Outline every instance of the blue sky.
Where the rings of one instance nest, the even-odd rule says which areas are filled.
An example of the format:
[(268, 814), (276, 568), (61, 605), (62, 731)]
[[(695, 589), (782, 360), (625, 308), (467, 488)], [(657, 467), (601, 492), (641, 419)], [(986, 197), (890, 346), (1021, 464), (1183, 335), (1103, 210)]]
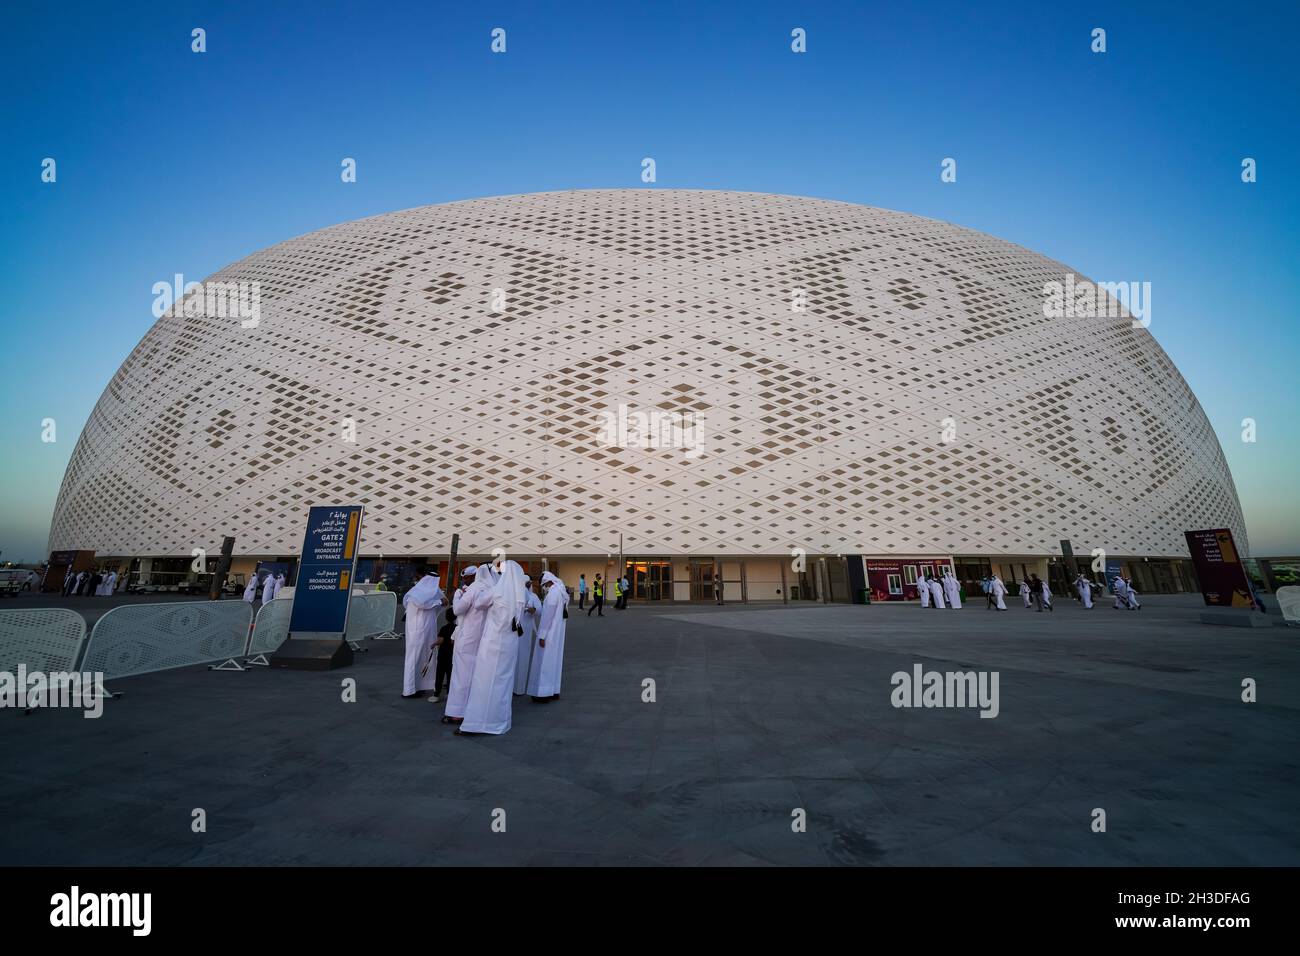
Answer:
[[(1300, 283), (1295, 50), (1300, 4), (1267, 2), (1238, 7), (1191, 3), (531, 3), (509, 4), (221, 2), (42, 4), (11, 1), (0, 41), (0, 300), (6, 413), (0, 417), (0, 547), (6, 560), (42, 558), (54, 499), (77, 435), (105, 384), (152, 322), (152, 284), (179, 272), (196, 281), (250, 252), (320, 227), (390, 210), (473, 197), (568, 188), (639, 187), (641, 157), (656, 158), (659, 188), (720, 188), (820, 196), (941, 218), (1019, 243), (1099, 279), (1152, 282), (1153, 332), (1198, 394), (1230, 460), (1256, 555), (1300, 553), (1300, 445), (1294, 413), (1300, 342), (1294, 305)], [(491, 28), (507, 29), (508, 54), (490, 53)], [(340, 183), (342, 157), (358, 160), (358, 182)], [(790, 52), (791, 28), (807, 29), (808, 53)], [(1259, 182), (1241, 183), (1241, 158), (1257, 159)], [(939, 162), (957, 158), (958, 182), (940, 183)], [(206, 28), (208, 52), (191, 53), (190, 30)], [(1107, 29), (1107, 53), (1090, 52), (1092, 28)], [(58, 182), (41, 183), (42, 158), (57, 159)], [(1241, 442), (1242, 418), (1257, 420), (1258, 441)], [(58, 441), (41, 442), (41, 420), (56, 419)]]

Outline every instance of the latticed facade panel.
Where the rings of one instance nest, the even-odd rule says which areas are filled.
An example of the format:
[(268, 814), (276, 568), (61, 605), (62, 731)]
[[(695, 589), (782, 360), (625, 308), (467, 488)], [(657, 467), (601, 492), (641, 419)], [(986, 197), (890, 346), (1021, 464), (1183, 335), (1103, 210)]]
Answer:
[[(306, 511), (314, 503), (363, 502), (368, 509), (363, 550), (395, 555), (439, 553), (454, 531), (466, 553), (605, 554), (619, 533), (637, 553), (775, 555), (799, 546), (811, 553), (1055, 554), (1062, 538), (1120, 555), (1185, 556), (1184, 529), (1228, 526), (1246, 548), (1242, 511), (1221, 448), (1193, 393), (1148, 331), (1127, 317), (1047, 318), (1044, 286), (1076, 275), (1070, 268), (993, 237), (938, 221), (846, 203), (759, 194), (646, 189), (532, 194), (418, 208), (334, 226), (255, 253), (207, 281), (257, 283), (258, 325), (174, 308), (157, 321), (107, 386), (78, 441), (58, 499), (49, 545), (117, 555), (185, 555), (233, 533), (240, 554), (291, 554), (300, 546)], [(621, 415), (672, 439), (649, 448), (644, 426), (620, 437), (607, 426)]]

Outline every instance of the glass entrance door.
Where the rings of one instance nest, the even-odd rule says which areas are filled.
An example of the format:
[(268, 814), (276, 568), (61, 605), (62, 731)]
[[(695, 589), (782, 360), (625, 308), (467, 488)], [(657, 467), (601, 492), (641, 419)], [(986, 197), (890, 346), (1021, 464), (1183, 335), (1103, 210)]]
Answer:
[(626, 561), (625, 573), (629, 581), (630, 597), (633, 599), (655, 601), (671, 599), (672, 590), (672, 567), (670, 561), (649, 559), (645, 560), (631, 559)]
[(701, 559), (692, 559), (689, 564), (690, 578), (690, 601), (715, 601), (714, 579), (716, 568), (713, 560)]

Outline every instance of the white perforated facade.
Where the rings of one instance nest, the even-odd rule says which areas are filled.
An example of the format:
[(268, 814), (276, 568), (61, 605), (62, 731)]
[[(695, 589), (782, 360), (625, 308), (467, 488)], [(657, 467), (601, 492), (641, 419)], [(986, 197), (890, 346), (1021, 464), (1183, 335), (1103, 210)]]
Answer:
[[(1232, 479), (1213, 431), (1190, 389), (1149, 333), (1124, 319), (1048, 319), (1043, 314), (1043, 288), (1072, 270), (1008, 242), (942, 222), (845, 203), (761, 194), (644, 189), (507, 196), (413, 209), (331, 227), (257, 252), (210, 279), (260, 283), (260, 325), (245, 331), (237, 319), (163, 315), (122, 366), (93, 410), (68, 467), (51, 530), (50, 547), (122, 555), (188, 555), (233, 533), (238, 555), (296, 554), (309, 505), (361, 501), (368, 507), (362, 551), (395, 556), (444, 553), (454, 531), (464, 554), (606, 555), (622, 533), (628, 553), (678, 555), (892, 554), (1048, 555), (1070, 538), (1077, 552), (1183, 557), (1185, 529), (1228, 526), (1245, 551), (1244, 526)], [(602, 412), (695, 412), (702, 454), (602, 445)]]

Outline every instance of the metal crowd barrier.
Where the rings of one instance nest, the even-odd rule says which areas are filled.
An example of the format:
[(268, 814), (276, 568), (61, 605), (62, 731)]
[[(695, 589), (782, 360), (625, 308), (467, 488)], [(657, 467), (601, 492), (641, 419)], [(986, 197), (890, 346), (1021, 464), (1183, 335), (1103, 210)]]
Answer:
[[(397, 601), (394, 592), (379, 592), (363, 595), (354, 595), (351, 599), (345, 639), (357, 650), (360, 641), (368, 637), (379, 638), (393, 633), (396, 617)], [(292, 600), (276, 599), (260, 607), (244, 652), (245, 664), (264, 665), (268, 664), (265, 655), (276, 652), (288, 637), (293, 604)], [(215, 670), (243, 670), (232, 658)]]
[[(288, 635), (293, 603), (291, 599), (272, 601), (263, 605), (259, 611), (245, 650), (245, 656), (254, 658), (277, 651)], [(256, 663), (265, 663), (264, 658)]]
[(73, 672), (85, 645), (86, 629), (85, 620), (79, 612), (63, 608), (35, 608), (31, 609), (0, 611), (0, 672), (16, 673), (20, 664), (30, 671), (39, 671), (47, 674)]
[(97, 621), (87, 643), (82, 669), (103, 672), (106, 678), (122, 677), (229, 659), (241, 653), (248, 642), (251, 608), (246, 602), (226, 600), (121, 606), (110, 610)]
[(350, 605), (345, 639), (356, 649), (360, 641), (368, 637), (384, 639), (388, 634), (396, 637), (394, 630), (396, 622), (397, 600), (395, 592), (387, 591), (353, 596)]

